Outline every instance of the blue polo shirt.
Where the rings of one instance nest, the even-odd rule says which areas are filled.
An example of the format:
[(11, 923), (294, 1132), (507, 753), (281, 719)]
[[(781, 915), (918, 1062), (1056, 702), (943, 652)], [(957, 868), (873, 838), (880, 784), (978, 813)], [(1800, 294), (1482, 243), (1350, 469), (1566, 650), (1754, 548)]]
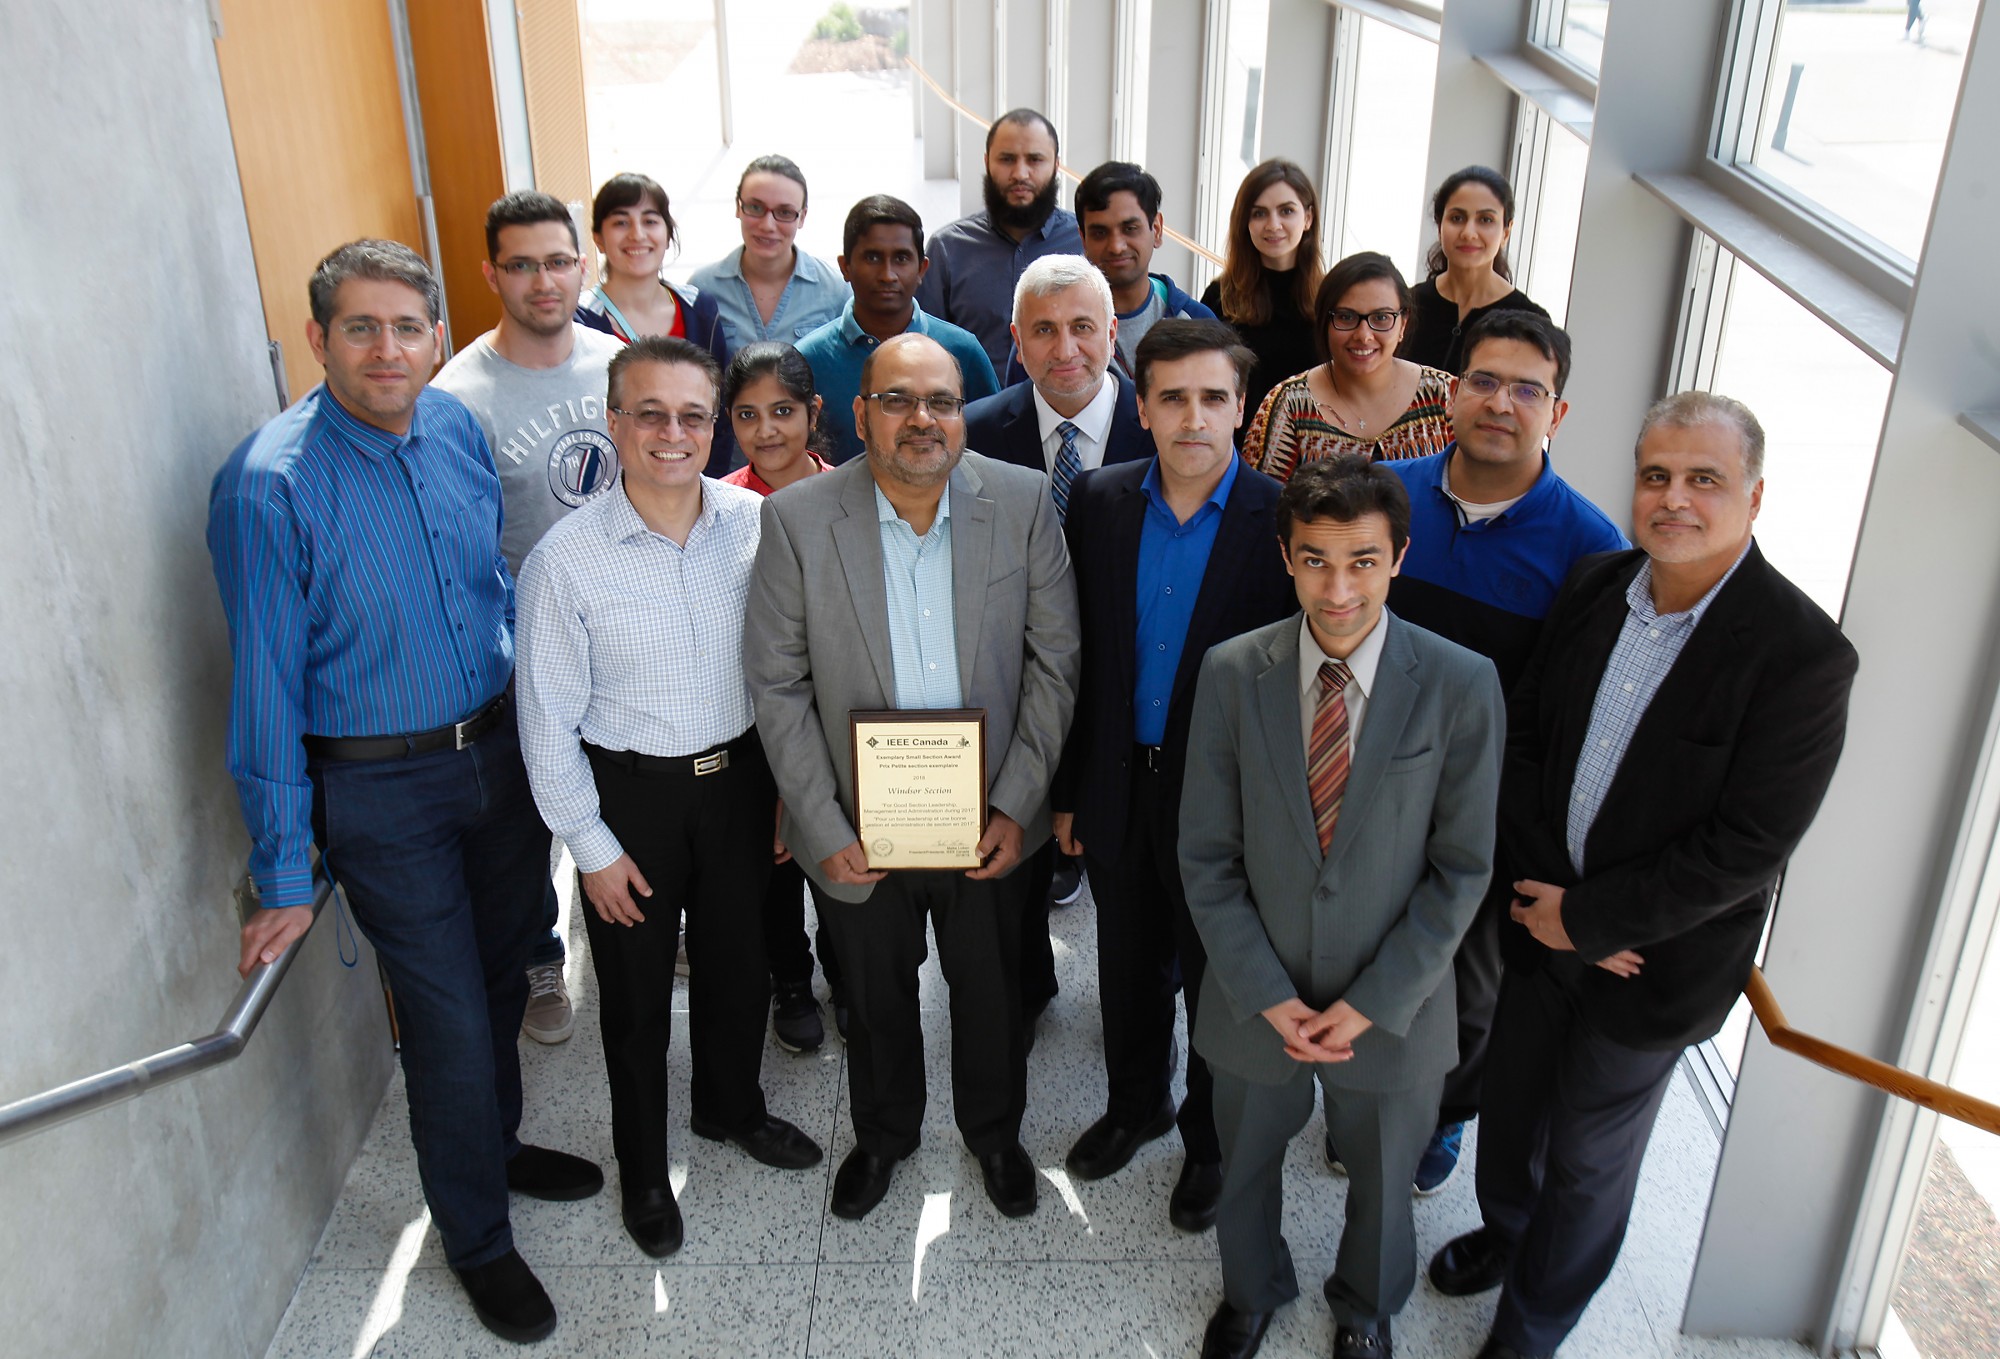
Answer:
[(1210, 496), (1183, 525), (1168, 505), (1161, 490), (1158, 459), (1154, 459), (1140, 486), (1148, 501), (1142, 527), (1137, 570), (1137, 623), (1135, 635), (1134, 742), (1145, 745), (1163, 745), (1174, 686), (1186, 638), (1225, 506), (1242, 461), (1232, 452), (1230, 463)]
[[(834, 443), (829, 462), (840, 465), (865, 451), (856, 433), (852, 408), (859, 391), (862, 365), (879, 342), (855, 322), (851, 296), (837, 317), (809, 334), (796, 346), (812, 368), (816, 391), (825, 401), (824, 421)], [(903, 333), (924, 334), (935, 340), (958, 361), (964, 379), (964, 397), (969, 401), (994, 394), (999, 390), (993, 369), (977, 339), (963, 329), (926, 314), (921, 306), (913, 305), (912, 321)]]
[(1510, 689), (1528, 660), (1540, 628), (1572, 566), (1583, 556), (1630, 547), (1615, 523), (1556, 474), (1544, 452), (1542, 472), (1527, 494), (1503, 513), (1487, 520), (1470, 521), (1446, 489), (1455, 443), (1436, 455), (1383, 463), (1404, 480), (1411, 504), (1410, 546), (1400, 575), (1392, 582), (1388, 605), (1398, 616), (1491, 658), (1505, 689)]
[(838, 314), (852, 291), (836, 267), (799, 250), (795, 252), (793, 272), (781, 294), (768, 325), (762, 318), (741, 269), (742, 246), (720, 259), (696, 270), (689, 281), (716, 300), (722, 326), (732, 353), (754, 342), (771, 341), (794, 345)]

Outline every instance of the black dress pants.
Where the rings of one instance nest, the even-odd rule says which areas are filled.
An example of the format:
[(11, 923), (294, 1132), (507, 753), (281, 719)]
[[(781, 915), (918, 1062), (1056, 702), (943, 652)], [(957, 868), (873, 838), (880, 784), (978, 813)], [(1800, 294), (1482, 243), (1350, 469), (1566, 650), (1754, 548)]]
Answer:
[(1059, 856), (1054, 841), (1050, 838), (1009, 876), (1020, 879), (1022, 902), (1019, 974), (1022, 1007), (1025, 1013), (1039, 1013), (1058, 992), (1049, 922), (1051, 912), (1049, 894)]
[(1454, 956), (1453, 967), (1458, 1019), (1458, 1064), (1446, 1075), (1438, 1122), (1440, 1128), (1478, 1117), (1485, 1060), (1499, 992), (1503, 964), (1500, 946), (1500, 923), (1514, 896), (1510, 884), (1496, 884), (1486, 896)]
[(746, 1132), (761, 1124), (767, 1112), (759, 1081), (770, 992), (760, 909), (771, 869), (776, 787), (754, 730), (729, 744), (730, 764), (713, 774), (649, 773), (627, 766), (618, 755), (586, 746), (600, 799), (600, 814), (652, 889), (652, 897), (634, 899), (645, 920), (632, 927), (606, 922), (586, 900), (583, 911), (595, 970), (621, 1188), (627, 1195), (668, 1185), (668, 1071), (675, 955), (683, 914), (690, 967), (691, 1114), (724, 1130)]
[[(811, 984), (814, 966), (814, 950), (830, 987), (838, 991), (842, 985), (840, 969), (827, 924), (822, 892), (808, 879), (795, 859), (773, 866), (764, 899), (762, 914), (767, 956), (773, 983), (790, 985)], [(820, 922), (815, 937), (809, 944), (804, 921), (804, 901), (806, 889), (811, 889)]]
[(1592, 1030), (1578, 1011), (1575, 983), (1583, 964), (1566, 954), (1525, 977), (1509, 970), (1502, 982), (1485, 1072), (1476, 1183), (1484, 1223), (1510, 1244), (1509, 1265), (1492, 1331), (1493, 1337), (1525, 1354), (1552, 1354), (1568, 1335), (1613, 1268), (1626, 1231), (1645, 1149), (1680, 1050), (1646, 1051), (1619, 1045)]
[[(1148, 768), (1136, 754), (1132, 764), (1128, 822), (1123, 846), (1085, 844), (1085, 860), (1096, 903), (1100, 997), (1108, 1088), (1107, 1112), (1121, 1126), (1138, 1127), (1170, 1097), (1174, 1067), (1176, 968), (1192, 1034), (1206, 962), (1205, 951), (1189, 914), (1178, 863), (1178, 776)], [(1213, 1115), (1213, 1080), (1206, 1061), (1190, 1047), (1187, 1059), (1187, 1094), (1177, 1120), (1188, 1160), (1213, 1164), (1223, 1159)]]
[(859, 904), (830, 899), (824, 904), (844, 970), (849, 1006), (847, 1049), (853, 1117), (859, 1148), (887, 1159), (903, 1158), (918, 1148), (927, 1095), (917, 971), (928, 955), (925, 928), (927, 915), (937, 939), (941, 968), (949, 987), (954, 1115), (965, 1144), (977, 1156), (1016, 1146), (1026, 1099), (1026, 1054), (1019, 975), (1025, 868), (997, 880), (972, 880), (957, 871), (892, 871)]

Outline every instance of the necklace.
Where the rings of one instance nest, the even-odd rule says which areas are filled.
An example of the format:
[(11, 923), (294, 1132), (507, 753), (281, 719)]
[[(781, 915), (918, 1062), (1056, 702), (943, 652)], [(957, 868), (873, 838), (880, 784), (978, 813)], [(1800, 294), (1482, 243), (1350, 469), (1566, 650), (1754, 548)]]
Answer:
[[(1336, 425), (1345, 426), (1350, 418), (1342, 416), (1339, 409), (1330, 401), (1323, 401), (1312, 394), (1308, 383), (1308, 394), (1316, 404), (1331, 415)], [(1326, 367), (1326, 377), (1328, 389), (1338, 395), (1338, 389), (1330, 362)], [(1367, 420), (1357, 415), (1351, 418), (1355, 432), (1365, 434), (1367, 430)]]

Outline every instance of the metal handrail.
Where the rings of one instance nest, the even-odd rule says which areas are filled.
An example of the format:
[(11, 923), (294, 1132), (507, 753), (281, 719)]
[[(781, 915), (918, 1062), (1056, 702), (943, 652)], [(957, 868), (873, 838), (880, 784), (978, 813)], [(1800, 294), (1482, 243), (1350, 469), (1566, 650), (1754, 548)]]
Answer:
[[(255, 966), (243, 982), (215, 1032), (118, 1067), (0, 1106), (0, 1146), (22, 1139), (65, 1122), (233, 1060), (242, 1053), (310, 931), (311, 925), (273, 961)], [(315, 922), (335, 889), (322, 870), (316, 875), (312, 911)]]

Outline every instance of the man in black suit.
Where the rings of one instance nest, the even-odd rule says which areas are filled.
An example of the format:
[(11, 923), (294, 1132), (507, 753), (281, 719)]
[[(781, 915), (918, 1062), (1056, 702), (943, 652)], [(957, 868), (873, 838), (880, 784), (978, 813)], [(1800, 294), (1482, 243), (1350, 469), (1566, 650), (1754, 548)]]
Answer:
[(1638, 550), (1584, 558), (1568, 578), (1512, 699), (1494, 884), (1512, 898), (1502, 937), (1506, 963), (1485, 1069), (1476, 1182), (1484, 1226), (1447, 1244), (1429, 1264), (1431, 1282), (1453, 1296), (1505, 1284), (1483, 1359), (1553, 1355), (1610, 1272), (1623, 1241), (1646, 1141), (1681, 1050), (1716, 1033), (1747, 978), (1783, 865), (1815, 815), (1839, 759), (1856, 656), (1835, 623), (1764, 560), (1751, 535), (1762, 492), (1763, 432), (1749, 409), (1727, 398), (1688, 391), (1650, 409), (1638, 440), (1632, 529)]
[(1065, 1163), (1079, 1179), (1098, 1179), (1122, 1169), (1141, 1145), (1180, 1124), (1186, 1160), (1169, 1204), (1169, 1220), (1185, 1231), (1204, 1231), (1214, 1220), (1223, 1175), (1208, 1067), (1190, 1051), (1185, 1102), (1173, 1103), (1176, 959), (1192, 1025), (1206, 957), (1189, 915), (1178, 864), (1180, 789), (1196, 677), (1210, 646), (1293, 613), (1295, 598), (1276, 539), (1277, 482), (1242, 464), (1232, 445), (1253, 354), (1220, 322), (1174, 320), (1154, 325), (1135, 354), (1140, 414), (1158, 455), (1085, 473), (1073, 488), (1066, 525), (1083, 618), (1084, 658), (1078, 709), (1053, 791), (1054, 831), (1065, 852), (1084, 857), (1097, 907), (1099, 982), (1109, 1094), (1106, 1113), (1078, 1138)]

